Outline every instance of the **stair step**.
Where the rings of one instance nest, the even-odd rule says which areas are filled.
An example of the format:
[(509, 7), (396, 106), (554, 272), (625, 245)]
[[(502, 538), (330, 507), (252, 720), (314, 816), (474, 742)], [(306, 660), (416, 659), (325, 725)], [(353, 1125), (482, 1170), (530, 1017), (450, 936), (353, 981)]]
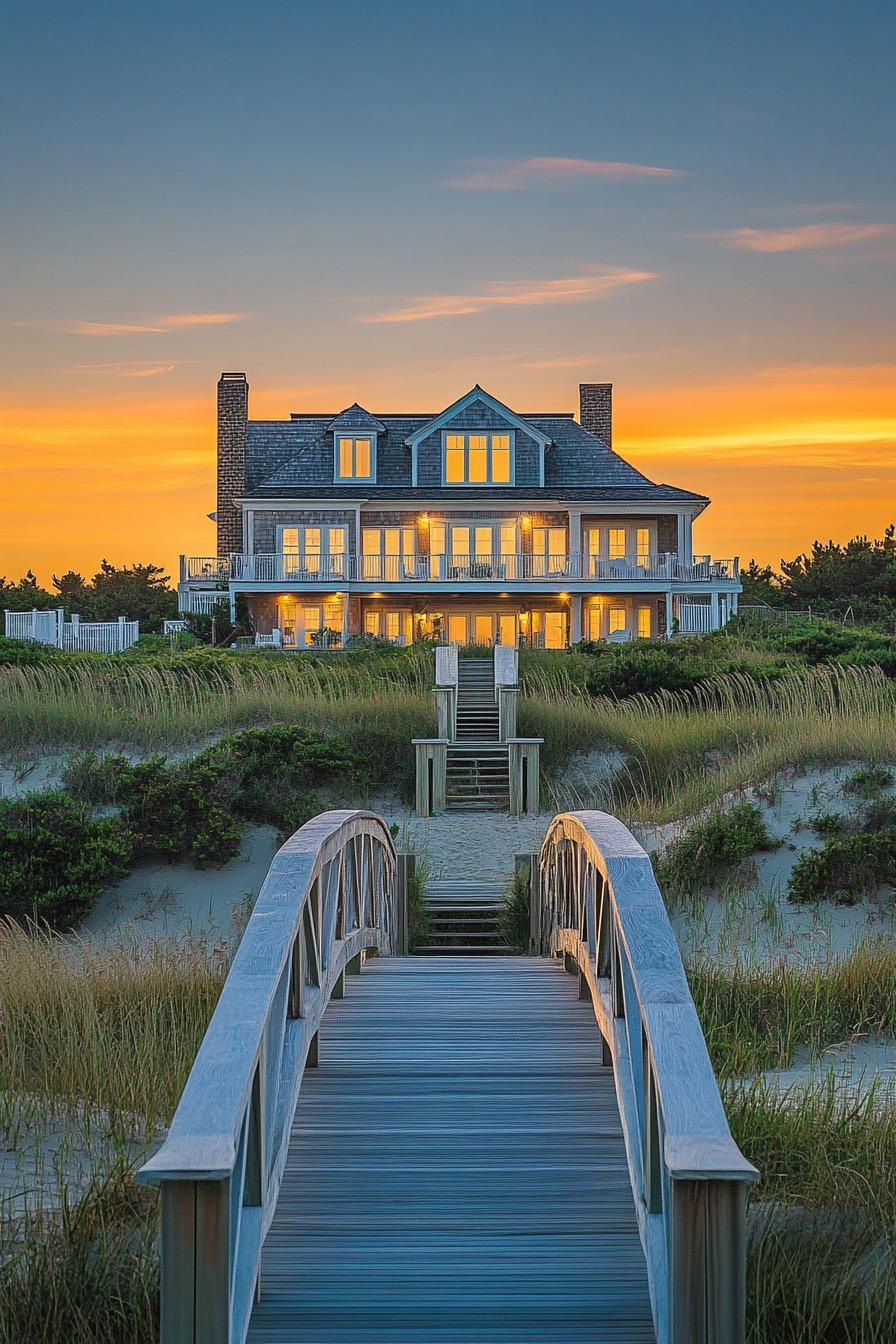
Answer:
[[(517, 950), (504, 943), (492, 943), (483, 945), (469, 945), (462, 949), (463, 954), (478, 955), (514, 955)], [(414, 955), (458, 955), (458, 947), (450, 945), (443, 945), (425, 944), (414, 949)]]

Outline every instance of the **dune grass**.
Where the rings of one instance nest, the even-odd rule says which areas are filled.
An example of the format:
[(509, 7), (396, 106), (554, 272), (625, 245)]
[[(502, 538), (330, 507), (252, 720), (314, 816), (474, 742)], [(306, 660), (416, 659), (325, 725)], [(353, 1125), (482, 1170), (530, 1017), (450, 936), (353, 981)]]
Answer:
[[(10, 1212), (0, 1202), (0, 1344), (155, 1344), (158, 1326), (158, 1194), (135, 1184), (134, 1174), (147, 1144), (171, 1118), (218, 995), (226, 969), (226, 948), (201, 942), (166, 941), (147, 946), (80, 943), (6, 921), (0, 924), (0, 1140), (20, 1164), (41, 1162), (48, 1136), (65, 1133), (41, 1179), (28, 1178), (25, 1203)], [(74, 1181), (70, 1165), (77, 1155), (82, 1176)]]
[(227, 946), (210, 946), (206, 939), (160, 941), (148, 944), (75, 942), (41, 929), (25, 928), (8, 919), (0, 922), (0, 1093), (42, 1098), (56, 1112), (76, 1114), (86, 1105), (102, 1110), (109, 1128), (133, 1136), (136, 1119), (149, 1132), (168, 1122), (174, 1110), (226, 974)]
[(760, 1169), (760, 1179), (752, 1194), (748, 1272), (747, 1337), (749, 1344), (888, 1344), (896, 1335), (896, 1261), (892, 1255), (896, 1235), (896, 1112), (872, 1094), (860, 1097), (829, 1082), (788, 1095), (763, 1086), (726, 1088), (725, 1101), (733, 1135), (746, 1156)]
[[(860, 758), (873, 763), (896, 757), (896, 684), (876, 668), (823, 666), (793, 671), (768, 682), (737, 673), (716, 677), (692, 690), (615, 700), (586, 695), (573, 674), (576, 655), (546, 655), (527, 672), (527, 690), (519, 705), (519, 733), (542, 737), (546, 800), (557, 808), (604, 803), (631, 821), (661, 822), (697, 812), (722, 796), (810, 762)], [(220, 658), (197, 667), (104, 663), (95, 668), (82, 663), (0, 667), (0, 747), (16, 750), (122, 745), (151, 749), (205, 740), (240, 727), (285, 722), (339, 735), (362, 754), (409, 755), (411, 738), (434, 732), (431, 658), (425, 649), (404, 664), (331, 660)], [(561, 782), (563, 766), (574, 754), (613, 748), (624, 754), (625, 766), (609, 787), (585, 797), (574, 796)]]
[(0, 748), (21, 751), (31, 744), (41, 747), (97, 747), (110, 744), (151, 749), (190, 744), (241, 727), (293, 722), (339, 733), (374, 747), (433, 731), (435, 719), (429, 688), (430, 670), (421, 658), (408, 658), (406, 665), (310, 660), (279, 657), (265, 660), (221, 657), (198, 664), (162, 665), (97, 660), (96, 664), (53, 662), (24, 666), (0, 666)]
[(817, 1050), (854, 1037), (896, 1034), (896, 948), (891, 939), (862, 941), (846, 956), (822, 961), (817, 965), (744, 963), (721, 964), (703, 957), (687, 969), (691, 988), (715, 1070), (722, 1076), (744, 1076), (790, 1065), (797, 1045)]
[[(620, 701), (586, 698), (554, 688), (550, 698), (532, 695), (520, 699), (519, 732), (544, 737), (544, 768), (549, 777), (548, 794), (555, 806), (589, 806), (598, 800), (631, 821), (657, 823), (688, 816), (718, 802), (721, 796), (765, 781), (777, 773), (811, 763), (859, 758), (875, 762), (896, 756), (896, 685), (875, 668), (817, 667), (765, 683), (735, 674), (716, 678), (694, 690), (634, 697)], [(551, 783), (571, 754), (609, 747), (625, 753), (625, 767), (596, 800), (570, 797)]]

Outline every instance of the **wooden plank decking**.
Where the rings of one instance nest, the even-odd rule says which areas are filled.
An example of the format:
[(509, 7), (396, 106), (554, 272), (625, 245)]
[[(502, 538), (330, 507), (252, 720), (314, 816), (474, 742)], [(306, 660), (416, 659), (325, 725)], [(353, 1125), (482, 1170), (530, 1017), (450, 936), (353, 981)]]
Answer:
[(576, 981), (555, 963), (533, 957), (373, 958), (326, 1013), (320, 1035), (320, 1068), (305, 1073), (276, 1214), (262, 1256), (262, 1299), (254, 1308), (248, 1339), (254, 1344), (620, 1344), (654, 1340), (644, 1260), (638, 1235), (611, 1070), (601, 1065), (600, 1041), (591, 1006), (577, 999)]

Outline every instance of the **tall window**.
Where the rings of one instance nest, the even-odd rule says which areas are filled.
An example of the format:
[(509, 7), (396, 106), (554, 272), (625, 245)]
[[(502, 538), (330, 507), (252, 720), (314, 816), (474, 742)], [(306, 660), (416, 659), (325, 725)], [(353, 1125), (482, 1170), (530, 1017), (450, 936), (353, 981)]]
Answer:
[(414, 576), (416, 560), (416, 528), (404, 527), (362, 528), (362, 578), (370, 580), (397, 581), (403, 578)]
[[(451, 570), (463, 569), (470, 564), (476, 564), (478, 577), (516, 578), (518, 548), (517, 525), (514, 519), (475, 524), (433, 521), (429, 527), (430, 550), (430, 575), (434, 578), (445, 577), (447, 554)], [(459, 572), (453, 577), (463, 577)]]
[(447, 433), (445, 437), (444, 460), (444, 484), (466, 485), (483, 484), (510, 484), (512, 480), (511, 435), (507, 433), (482, 434), (478, 433)]
[(608, 554), (611, 559), (620, 558), (625, 558), (626, 552), (626, 530), (623, 528), (610, 528), (608, 535)]
[(611, 607), (609, 610), (609, 632), (613, 633), (626, 630), (626, 612), (624, 607)]
[(541, 527), (533, 529), (533, 577), (543, 577), (555, 574), (565, 574), (567, 567), (567, 535), (564, 527)]
[(650, 531), (646, 528), (636, 528), (636, 540), (637, 562), (639, 566), (645, 567), (649, 564), (650, 550)]
[(346, 578), (346, 531), (344, 527), (297, 526), (279, 528), (279, 543), (284, 579), (302, 575), (338, 578)]
[(637, 630), (639, 639), (646, 639), (651, 637), (651, 608), (648, 606), (639, 606), (637, 613)]
[(336, 479), (352, 481), (372, 481), (375, 475), (374, 468), (374, 459), (375, 439), (370, 436), (350, 436), (341, 434), (336, 436)]

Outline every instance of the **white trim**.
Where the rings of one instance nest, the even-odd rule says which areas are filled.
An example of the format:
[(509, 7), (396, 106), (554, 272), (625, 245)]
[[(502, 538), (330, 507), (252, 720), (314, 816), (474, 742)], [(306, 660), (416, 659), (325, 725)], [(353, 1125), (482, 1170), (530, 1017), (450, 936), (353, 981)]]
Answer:
[[(362, 429), (333, 430), (334, 440), (333, 455), (334, 453), (333, 483), (343, 485), (370, 485), (376, 483), (377, 475), (377, 431), (372, 430), (366, 431)], [(340, 476), (339, 469), (340, 444), (343, 439), (349, 439), (354, 444), (359, 439), (367, 439), (370, 444), (370, 463), (371, 471), (369, 475), (362, 477), (354, 476), (346, 477)], [(352, 451), (354, 461), (355, 451), (354, 445)]]
[(505, 419), (514, 427), (539, 442), (544, 446), (552, 441), (550, 437), (527, 422), (477, 384), (473, 389), (406, 438), (404, 442), (414, 450), (420, 441), (445, 426), (447, 421), (465, 410), (476, 401), (480, 400)]
[[(395, 497), (378, 499), (369, 495), (363, 499), (346, 498), (337, 500), (286, 496), (267, 499), (245, 498), (234, 501), (242, 508), (258, 511), (279, 511), (285, 509), (340, 509), (350, 513), (357, 508), (385, 509), (395, 511), (428, 510), (456, 505), (466, 508), (488, 508), (516, 509), (527, 512), (567, 511), (571, 508), (579, 509), (585, 514), (606, 517), (619, 513), (633, 516), (654, 515), (676, 515), (682, 511), (682, 504), (666, 501), (618, 501), (558, 500), (552, 497), (540, 498), (532, 496), (471, 501), (463, 496), (471, 487), (459, 487), (461, 493), (455, 498), (447, 488), (443, 493), (421, 498), (410, 499)], [(489, 491), (509, 487), (505, 486), (479, 486)], [(693, 506), (695, 513), (702, 512), (704, 506)]]

